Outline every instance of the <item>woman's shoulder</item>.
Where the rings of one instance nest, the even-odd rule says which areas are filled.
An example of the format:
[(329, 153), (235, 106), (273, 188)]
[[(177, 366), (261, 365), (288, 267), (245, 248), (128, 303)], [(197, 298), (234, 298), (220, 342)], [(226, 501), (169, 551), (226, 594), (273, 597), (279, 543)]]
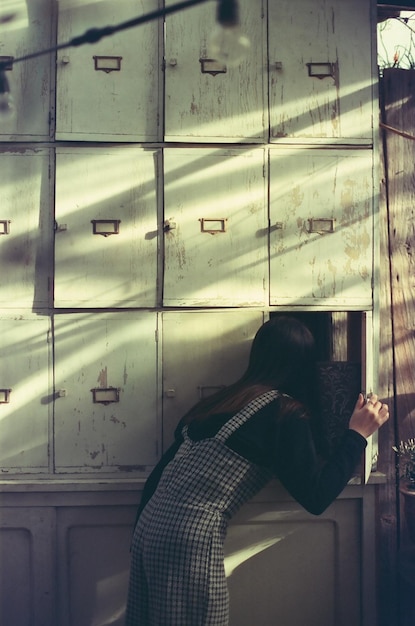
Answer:
[(283, 393), (279, 393), (274, 402), (274, 409), (273, 413), (275, 419), (282, 420), (285, 418), (309, 419), (309, 413), (305, 405), (301, 401), (290, 395)]
[(274, 390), (278, 393), (273, 400), (257, 410), (255, 414), (241, 427), (245, 430), (264, 428), (274, 430), (276, 425), (280, 425), (287, 422), (294, 422), (300, 420), (305, 420), (309, 419), (309, 413), (305, 405), (293, 396)]

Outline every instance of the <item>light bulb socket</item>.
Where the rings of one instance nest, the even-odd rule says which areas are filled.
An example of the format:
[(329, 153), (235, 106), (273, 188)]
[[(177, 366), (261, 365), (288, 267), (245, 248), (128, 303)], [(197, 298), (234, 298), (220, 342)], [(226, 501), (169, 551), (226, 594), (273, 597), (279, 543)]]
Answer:
[(216, 18), (218, 23), (223, 27), (227, 28), (231, 28), (239, 25), (239, 6), (237, 0), (218, 0), (217, 13)]
[(8, 80), (4, 71), (0, 71), (0, 94), (9, 94), (10, 92), (10, 88)]

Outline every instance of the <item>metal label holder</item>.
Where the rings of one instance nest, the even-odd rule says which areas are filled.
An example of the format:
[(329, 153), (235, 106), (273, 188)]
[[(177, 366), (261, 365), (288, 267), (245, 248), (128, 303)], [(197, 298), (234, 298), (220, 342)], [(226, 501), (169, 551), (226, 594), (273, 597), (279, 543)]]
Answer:
[(209, 74), (215, 76), (218, 74), (227, 74), (227, 66), (223, 63), (214, 59), (206, 58), (200, 58), (199, 61), (201, 65), (201, 73), (205, 74)]
[(308, 68), (308, 73), (309, 77), (315, 77), (321, 79), (329, 77), (335, 79), (337, 72), (337, 64), (330, 62), (311, 62), (306, 64)]
[(93, 235), (101, 235), (105, 237), (112, 235), (119, 234), (119, 226), (122, 220), (114, 219), (115, 220), (109, 219), (95, 219), (90, 221), (93, 225)]
[(120, 389), (113, 387), (109, 387), (107, 388), (95, 388), (91, 389), (93, 397), (93, 403), (98, 403), (102, 404), (107, 405), (111, 403), (118, 403), (120, 399)]
[(8, 235), (10, 232), (10, 220), (0, 220), (0, 235)]
[(123, 57), (117, 56), (93, 56), (94, 62), (94, 69), (97, 71), (104, 71), (105, 73), (109, 73), (113, 71), (121, 71), (121, 61)]
[(6, 404), (10, 403), (10, 396), (12, 389), (2, 388), (0, 390), (0, 404)]
[(326, 234), (335, 233), (335, 226), (336, 220), (333, 218), (312, 218), (308, 220), (308, 233)]
[(222, 233), (226, 233), (227, 218), (200, 218), (201, 232), (212, 234)]

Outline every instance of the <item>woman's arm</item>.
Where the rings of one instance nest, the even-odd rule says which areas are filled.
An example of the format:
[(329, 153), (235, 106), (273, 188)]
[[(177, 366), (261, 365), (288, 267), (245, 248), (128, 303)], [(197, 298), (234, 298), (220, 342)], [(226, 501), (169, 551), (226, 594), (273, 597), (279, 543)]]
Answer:
[(315, 448), (310, 422), (298, 408), (296, 412), (284, 411), (276, 423), (276, 452), (274, 464), (274, 470), (281, 481), (295, 499), (310, 512), (317, 515), (322, 513), (338, 496), (353, 475), (367, 444), (367, 438), (379, 429), (389, 418), (388, 406), (380, 402), (374, 393), (367, 403), (362, 394), (359, 394), (355, 407), (349, 422), (349, 427), (329, 458), (324, 462), (320, 461)]
[(348, 483), (362, 457), (363, 452), (367, 444), (366, 439), (354, 430), (347, 430), (331, 456), (324, 463), (317, 454), (312, 434), (309, 420), (303, 417), (286, 416), (279, 421), (276, 436), (276, 448), (273, 465), (275, 473), (292, 496), (307, 510), (313, 514), (320, 515), (334, 501)]

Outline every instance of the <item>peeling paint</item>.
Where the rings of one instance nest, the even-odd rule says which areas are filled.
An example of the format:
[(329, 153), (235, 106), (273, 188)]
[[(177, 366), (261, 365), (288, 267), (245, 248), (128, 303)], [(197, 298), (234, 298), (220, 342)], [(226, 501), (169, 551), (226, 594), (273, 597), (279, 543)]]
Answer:
[(356, 261), (365, 254), (371, 243), (369, 234), (364, 232), (360, 233), (351, 233), (349, 232), (345, 238), (347, 241), (345, 248), (345, 254), (352, 259)]
[(121, 420), (114, 415), (111, 415), (110, 420), (111, 422), (115, 424), (119, 424), (124, 428), (128, 427), (127, 426), (126, 422), (122, 420)]
[(304, 192), (302, 192), (300, 186), (296, 186), (291, 190), (290, 197), (291, 203), (291, 207), (292, 213), (296, 208), (300, 207), (303, 201), (304, 197)]
[(329, 258), (328, 263), (328, 270), (331, 272), (332, 276), (332, 295), (335, 295), (337, 290), (336, 287), (336, 280), (337, 268)]
[(128, 373), (127, 366), (128, 365), (124, 364), (123, 379), (124, 385), (126, 385), (128, 380)]
[(108, 381), (107, 383), (108, 377), (107, 365), (105, 368), (101, 370), (98, 376), (97, 381), (100, 386), (104, 388), (107, 388), (108, 386)]
[(199, 113), (199, 108), (197, 104), (195, 103), (194, 98), (190, 105), (190, 113), (193, 115), (198, 115)]

